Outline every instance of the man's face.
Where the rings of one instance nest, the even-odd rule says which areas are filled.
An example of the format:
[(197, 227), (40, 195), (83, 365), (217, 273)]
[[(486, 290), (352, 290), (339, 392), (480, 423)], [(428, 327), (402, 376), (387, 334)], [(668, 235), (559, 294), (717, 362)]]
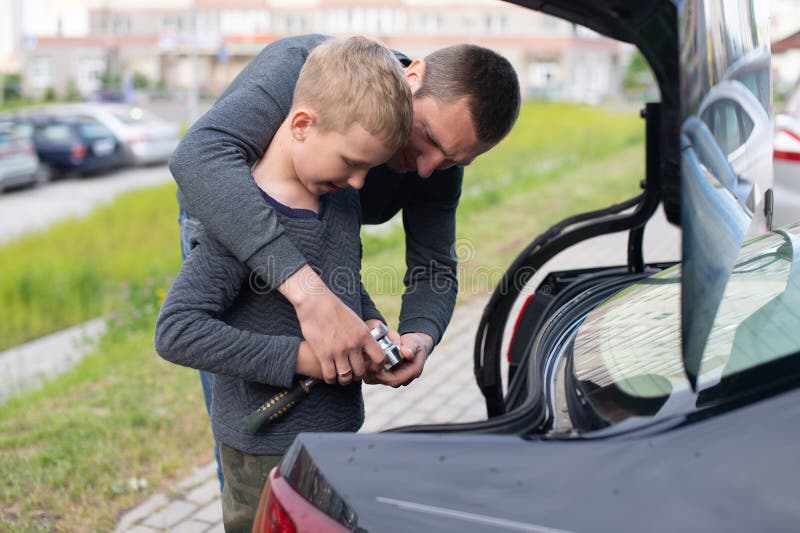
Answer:
[[(412, 130), (404, 147), (392, 156), (388, 163), (389, 167), (398, 172), (416, 171), (422, 179), (429, 177), (434, 170), (448, 168), (454, 165), (468, 165), (479, 155), (489, 148), (478, 140), (469, 110), (467, 97), (447, 102), (439, 102), (430, 96), (413, 98), (413, 121)], [(416, 60), (406, 70), (406, 76), (414, 94), (419, 89), (424, 73), (424, 62)]]

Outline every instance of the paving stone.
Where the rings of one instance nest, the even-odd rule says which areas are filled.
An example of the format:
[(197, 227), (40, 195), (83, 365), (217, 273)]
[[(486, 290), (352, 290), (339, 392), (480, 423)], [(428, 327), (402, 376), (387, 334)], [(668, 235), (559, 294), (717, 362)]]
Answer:
[(176, 525), (170, 529), (170, 533), (198, 533), (203, 531), (208, 527), (208, 523), (199, 522), (191, 519), (182, 522)]
[(203, 533), (225, 533), (224, 530), (224, 526), (222, 522), (219, 522), (219, 523), (204, 531), (206, 532)]
[(222, 513), (221, 502), (219, 498), (218, 498), (213, 501), (202, 508), (192, 516), (196, 520), (200, 520), (212, 524), (222, 520)]
[(130, 529), (124, 530), (128, 533), (155, 533), (161, 531), (160, 529), (153, 529), (149, 527), (142, 525), (138, 525)]
[[(217, 469), (216, 461), (212, 461), (199, 468), (195, 469), (191, 475), (175, 485), (176, 491), (184, 492), (198, 485), (212, 476), (216, 477)], [(213, 447), (213, 443), (210, 442), (208, 446)]]
[(215, 498), (220, 496), (219, 483), (217, 476), (215, 474), (213, 478), (206, 481), (185, 495), (185, 499), (188, 501), (200, 504), (204, 504)]
[(144, 520), (143, 524), (147, 526), (159, 528), (168, 528), (175, 525), (187, 517), (197, 509), (197, 505), (181, 500), (176, 500)]
[(417, 424), (422, 423), (425, 417), (426, 412), (420, 412), (416, 410), (412, 410), (401, 415), (397, 417), (392, 421), (394, 427), (400, 426), (413, 425)]
[(167, 505), (169, 502), (168, 498), (163, 494), (155, 494), (143, 503), (129, 511), (123, 516), (114, 532), (119, 533), (126, 531), (134, 524), (144, 518), (152, 514), (157, 510)]

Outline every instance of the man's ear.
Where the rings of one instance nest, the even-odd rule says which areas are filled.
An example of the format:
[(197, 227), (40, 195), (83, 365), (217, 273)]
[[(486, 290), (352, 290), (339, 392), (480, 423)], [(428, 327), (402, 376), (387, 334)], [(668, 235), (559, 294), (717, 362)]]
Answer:
[(290, 128), (292, 136), (295, 140), (304, 141), (311, 128), (315, 125), (317, 118), (314, 112), (308, 109), (301, 108), (293, 111), (290, 120)]
[(424, 60), (420, 59), (415, 59), (409, 66), (405, 68), (405, 76), (409, 84), (412, 94), (413, 95), (422, 85), (426, 69), (426, 64)]

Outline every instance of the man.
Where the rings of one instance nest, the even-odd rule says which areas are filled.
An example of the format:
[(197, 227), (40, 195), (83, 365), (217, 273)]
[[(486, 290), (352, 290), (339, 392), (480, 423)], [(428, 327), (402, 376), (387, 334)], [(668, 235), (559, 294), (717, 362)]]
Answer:
[[(287, 38), (268, 45), (234, 80), (209, 111), (192, 126), (171, 157), (169, 166), (180, 188), (182, 242), (186, 241), (195, 216), (211, 235), (249, 266), (265, 289), (277, 289), (295, 308), (304, 337), (320, 361), (326, 383), (350, 379), (350, 368), (355, 378), (365, 377), (395, 387), (410, 383), (421, 374), (427, 357), (440, 340), (451, 317), (457, 294), (456, 261), (452, 248), (455, 238), (455, 213), (460, 194), (464, 166), (497, 144), (511, 129), (520, 109), (519, 81), (509, 61), (490, 50), (472, 45), (458, 45), (439, 50), (422, 59), (412, 61), (397, 52), (413, 95), (413, 125), (406, 145), (385, 164), (370, 171), (360, 194), (364, 224), (384, 223), (402, 209), (406, 241), (406, 273), (399, 327), (401, 346), (413, 358), (391, 373), (377, 371), (383, 356), (365, 323), (327, 288), (286, 236), (274, 213), (260, 202), (250, 169), (260, 158), (291, 107), (292, 92), (300, 70), (310, 50), (328, 37), (319, 34)], [(210, 375), (202, 375), (207, 404), (210, 399)], [(372, 361), (372, 372), (364, 368), (364, 354)]]

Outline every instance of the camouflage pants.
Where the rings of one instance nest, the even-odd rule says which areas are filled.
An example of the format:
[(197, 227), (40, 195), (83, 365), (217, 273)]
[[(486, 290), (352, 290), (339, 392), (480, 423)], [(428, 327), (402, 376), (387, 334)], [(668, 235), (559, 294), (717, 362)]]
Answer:
[(226, 533), (249, 533), (252, 529), (261, 494), (267, 480), (270, 470), (280, 462), (283, 456), (250, 455), (220, 443), (220, 455), (225, 482), (222, 495), (223, 522)]

